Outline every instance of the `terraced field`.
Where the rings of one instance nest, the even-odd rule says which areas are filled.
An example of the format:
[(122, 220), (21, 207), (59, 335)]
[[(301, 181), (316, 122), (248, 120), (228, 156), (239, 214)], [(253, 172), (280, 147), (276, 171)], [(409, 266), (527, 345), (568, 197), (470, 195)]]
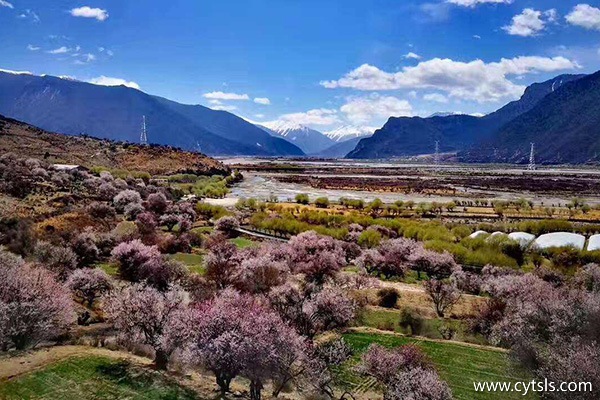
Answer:
[(52, 400), (62, 400), (139, 399), (159, 400), (169, 399), (196, 400), (200, 399), (195, 393), (169, 380), (159, 373), (132, 366), (125, 361), (99, 356), (91, 356), (79, 357), (75, 356), (7, 382), (0, 382), (0, 399), (7, 400), (37, 399)]
[(455, 400), (520, 399), (536, 399), (537, 397), (529, 395), (524, 397), (519, 393), (476, 393), (473, 387), (473, 382), (496, 381), (514, 382), (532, 380), (526, 373), (510, 362), (506, 353), (498, 350), (446, 342), (430, 341), (396, 335), (352, 332), (344, 335), (345, 339), (355, 352), (353, 358), (337, 370), (340, 383), (356, 393), (362, 393), (377, 390), (376, 383), (372, 378), (364, 377), (356, 373), (352, 368), (360, 361), (360, 356), (368, 347), (372, 343), (377, 343), (387, 347), (394, 347), (409, 344), (416, 344), (430, 357), (435, 364), (441, 376), (450, 386)]

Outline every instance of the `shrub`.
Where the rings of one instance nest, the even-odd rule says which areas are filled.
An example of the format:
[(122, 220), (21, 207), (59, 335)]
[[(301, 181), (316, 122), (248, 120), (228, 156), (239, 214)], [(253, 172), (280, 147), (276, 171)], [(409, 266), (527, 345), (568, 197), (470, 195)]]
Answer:
[(296, 203), (305, 205), (309, 204), (309, 196), (306, 194), (297, 194), (295, 197), (295, 199)]
[(229, 236), (234, 236), (235, 230), (239, 228), (239, 222), (235, 217), (231, 216), (225, 216), (218, 219), (215, 223), (215, 229)]
[(91, 307), (97, 298), (109, 292), (113, 288), (112, 279), (102, 270), (97, 268), (95, 269), (80, 269), (73, 272), (70, 276), (66, 283), (67, 287), (77, 296), (79, 297)]
[(412, 335), (418, 335), (421, 333), (423, 326), (423, 320), (421, 316), (415, 311), (407, 308), (403, 308), (400, 313), (399, 322), (399, 326), (404, 329), (410, 329), (409, 333)]
[(72, 247), (77, 256), (78, 260), (78, 267), (86, 267), (91, 265), (97, 261), (100, 255), (100, 251), (95, 243), (97, 239), (94, 233), (88, 230), (78, 235), (74, 240), (72, 244)]
[(314, 205), (318, 208), (328, 208), (330, 203), (328, 198), (326, 197), (320, 197), (316, 199)]
[(379, 306), (387, 308), (394, 308), (400, 298), (400, 293), (394, 288), (382, 288), (378, 290), (377, 294), (379, 301)]
[(167, 209), (168, 203), (166, 196), (162, 193), (153, 193), (148, 196), (147, 201), (147, 209), (159, 215), (161, 215)]
[(56, 274), (59, 280), (65, 280), (68, 276), (77, 266), (77, 256), (70, 248), (62, 246), (57, 246), (45, 241), (39, 241), (36, 245), (34, 251), (34, 255), (37, 261), (41, 263), (46, 268)]
[(371, 248), (376, 247), (381, 243), (382, 237), (380, 233), (374, 230), (366, 230), (361, 232), (358, 240), (358, 244), (363, 247)]
[(140, 194), (136, 191), (127, 189), (120, 192), (114, 197), (113, 202), (116, 208), (121, 212), (125, 210), (125, 207), (131, 204), (141, 204), (142, 200)]

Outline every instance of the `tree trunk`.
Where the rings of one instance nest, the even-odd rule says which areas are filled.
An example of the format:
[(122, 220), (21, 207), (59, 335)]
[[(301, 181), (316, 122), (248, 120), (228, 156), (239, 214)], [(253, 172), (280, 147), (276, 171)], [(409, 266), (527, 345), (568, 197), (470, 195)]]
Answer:
[(155, 357), (154, 362), (156, 369), (161, 370), (167, 370), (169, 360), (169, 356), (167, 353), (162, 350), (155, 350)]
[(261, 382), (259, 381), (251, 381), (250, 388), (250, 396), (251, 400), (261, 400), (261, 391), (263, 386)]
[(229, 377), (226, 373), (215, 373), (218, 386), (220, 387), (221, 393), (221, 398), (225, 398), (226, 393), (229, 392), (230, 388), (230, 383), (232, 379), (233, 378)]

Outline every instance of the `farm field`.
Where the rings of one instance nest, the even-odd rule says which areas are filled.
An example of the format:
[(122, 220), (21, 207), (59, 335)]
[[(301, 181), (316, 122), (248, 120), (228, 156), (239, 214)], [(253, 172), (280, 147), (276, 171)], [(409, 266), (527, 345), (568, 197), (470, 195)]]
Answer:
[(76, 356), (58, 362), (34, 372), (0, 384), (0, 398), (4, 400), (38, 399), (53, 400), (147, 399), (151, 400), (168, 399), (195, 400), (200, 399), (195, 392), (183, 387), (161, 374), (141, 367), (134, 366), (126, 361), (100, 356)]
[(354, 351), (353, 358), (341, 367), (338, 371), (338, 376), (342, 384), (358, 392), (371, 391), (375, 386), (375, 380), (358, 375), (352, 368), (359, 362), (361, 355), (369, 345), (375, 343), (388, 347), (394, 347), (410, 344), (414, 344), (420, 347), (433, 361), (440, 375), (449, 385), (452, 390), (454, 398), (458, 400), (516, 399), (536, 399), (537, 397), (506, 393), (501, 395), (489, 393), (476, 393), (473, 388), (473, 382), (484, 381), (505, 381), (509, 382), (526, 381), (531, 379), (525, 372), (521, 372), (508, 358), (507, 352), (492, 349), (446, 342), (433, 341), (390, 334), (352, 332), (344, 334), (344, 338)]

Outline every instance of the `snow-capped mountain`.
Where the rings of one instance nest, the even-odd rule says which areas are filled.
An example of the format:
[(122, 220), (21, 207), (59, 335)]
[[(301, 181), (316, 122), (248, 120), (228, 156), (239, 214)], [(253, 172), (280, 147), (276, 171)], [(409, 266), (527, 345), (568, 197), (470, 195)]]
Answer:
[(365, 137), (371, 136), (378, 128), (373, 127), (357, 126), (346, 125), (324, 133), (324, 135), (328, 137), (335, 142), (341, 142), (356, 138)]
[(281, 137), (297, 146), (307, 154), (317, 153), (329, 147), (335, 143), (333, 141), (322, 133), (318, 131), (297, 123), (281, 121), (275, 121), (273, 122), (267, 122), (257, 126), (263, 129), (272, 135), (277, 137)]

